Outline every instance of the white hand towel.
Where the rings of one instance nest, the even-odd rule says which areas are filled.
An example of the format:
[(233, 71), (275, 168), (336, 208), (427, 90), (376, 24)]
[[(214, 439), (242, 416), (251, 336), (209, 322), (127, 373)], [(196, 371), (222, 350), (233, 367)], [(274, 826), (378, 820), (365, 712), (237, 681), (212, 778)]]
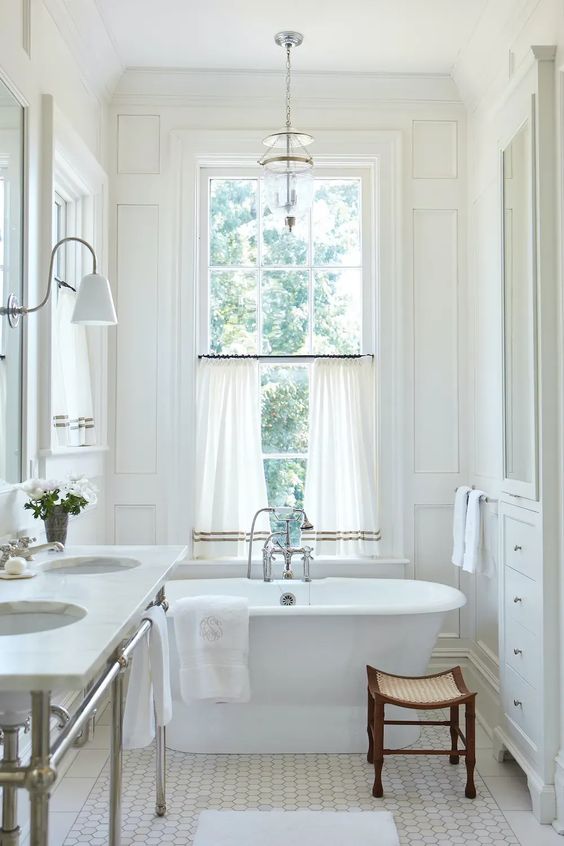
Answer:
[(152, 624), (148, 633), (138, 645), (133, 655), (124, 715), (123, 744), (126, 749), (142, 748), (150, 745), (155, 736), (155, 715), (156, 725), (165, 726), (172, 718), (172, 700), (170, 678), (169, 646), (166, 616), (162, 606), (153, 606), (144, 613), (143, 618), (150, 620)]
[(465, 532), (465, 546), (463, 564), (463, 570), (471, 573), (475, 573), (479, 570), (480, 558), (480, 552), (482, 545), (482, 531), (481, 508), (480, 504), (482, 497), (486, 497), (485, 492), (480, 490), (471, 490), (468, 496), (468, 502)]
[(173, 611), (176, 641), (180, 666), (180, 686), (182, 698), (186, 702), (197, 700), (208, 700), (224, 702), (247, 702), (250, 696), (248, 661), (249, 641), (249, 611), (247, 599), (241, 597), (219, 596), (214, 595), (184, 598), (175, 603)]
[(471, 490), (470, 486), (461, 486), (457, 488), (455, 495), (453, 519), (453, 544), (452, 563), (461, 568), (463, 564), (466, 520), (467, 514), (468, 496)]

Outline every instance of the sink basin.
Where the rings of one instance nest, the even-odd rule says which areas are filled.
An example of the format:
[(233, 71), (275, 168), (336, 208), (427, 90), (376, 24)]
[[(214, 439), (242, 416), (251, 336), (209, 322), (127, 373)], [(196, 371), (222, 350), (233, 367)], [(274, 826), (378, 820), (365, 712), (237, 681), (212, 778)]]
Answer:
[(0, 636), (36, 633), (65, 627), (77, 622), (86, 616), (87, 611), (79, 605), (53, 601), (31, 600), (33, 601), (0, 602)]
[(54, 570), (60, 574), (74, 574), (79, 575), (100, 574), (104, 574), (131, 569), (140, 566), (140, 562), (134, 559), (120, 557), (100, 556), (84, 556), (80, 557), (65, 558), (53, 560), (43, 567), (44, 572)]

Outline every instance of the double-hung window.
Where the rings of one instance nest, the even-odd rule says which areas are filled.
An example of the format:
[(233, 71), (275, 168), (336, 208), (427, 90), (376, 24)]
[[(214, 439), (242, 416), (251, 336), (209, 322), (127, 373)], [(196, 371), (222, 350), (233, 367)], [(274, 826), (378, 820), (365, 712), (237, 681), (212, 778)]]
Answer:
[(372, 351), (372, 307), (371, 178), (366, 168), (349, 166), (316, 171), (312, 211), (298, 219), (290, 235), (265, 207), (260, 174), (256, 169), (203, 169), (201, 183), (199, 353), (208, 355), (257, 356), (260, 363), (256, 397), (261, 409), (262, 452), (269, 505), (302, 506), (308, 461), (309, 388), (314, 357), (357, 354)]

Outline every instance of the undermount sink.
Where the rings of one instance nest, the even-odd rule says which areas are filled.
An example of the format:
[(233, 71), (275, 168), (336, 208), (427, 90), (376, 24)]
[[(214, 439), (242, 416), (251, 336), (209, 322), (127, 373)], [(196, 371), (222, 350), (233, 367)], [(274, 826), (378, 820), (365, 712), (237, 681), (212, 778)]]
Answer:
[(77, 622), (86, 616), (87, 612), (83, 607), (77, 605), (54, 601), (33, 600), (29, 601), (0, 602), (0, 636), (18, 635), (36, 633), (65, 627)]
[(51, 561), (43, 567), (44, 572), (54, 570), (59, 574), (81, 575), (98, 574), (106, 574), (134, 568), (140, 566), (140, 562), (130, 558), (103, 556), (82, 556), (57, 559)]

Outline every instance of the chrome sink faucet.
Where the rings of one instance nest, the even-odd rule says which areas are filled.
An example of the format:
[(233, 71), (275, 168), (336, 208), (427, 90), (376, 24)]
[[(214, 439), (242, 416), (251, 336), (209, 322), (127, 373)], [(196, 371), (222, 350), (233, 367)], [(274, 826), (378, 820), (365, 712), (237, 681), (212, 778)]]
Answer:
[(0, 546), (0, 569), (4, 568), (7, 561), (11, 558), (16, 557), (20, 557), (26, 560), (31, 560), (35, 554), (48, 550), (63, 551), (65, 546), (59, 542), (50, 542), (33, 546), (30, 545), (37, 540), (35, 538), (24, 536), (17, 539), (9, 541), (8, 543)]
[(258, 516), (261, 512), (273, 513), (278, 520), (285, 522), (285, 530), (270, 533), (264, 543), (262, 552), (263, 566), (263, 581), (268, 582), (272, 581), (272, 564), (276, 556), (281, 556), (283, 560), (282, 579), (293, 579), (292, 560), (294, 555), (301, 555), (303, 564), (303, 580), (307, 582), (311, 581), (310, 570), (312, 548), (308, 546), (297, 547), (291, 546), (290, 533), (290, 523), (301, 518), (300, 530), (313, 528), (304, 510), (299, 508), (283, 508), (265, 507), (256, 512), (253, 519), (250, 533), (247, 578), (251, 579), (252, 551), (255, 524)]

